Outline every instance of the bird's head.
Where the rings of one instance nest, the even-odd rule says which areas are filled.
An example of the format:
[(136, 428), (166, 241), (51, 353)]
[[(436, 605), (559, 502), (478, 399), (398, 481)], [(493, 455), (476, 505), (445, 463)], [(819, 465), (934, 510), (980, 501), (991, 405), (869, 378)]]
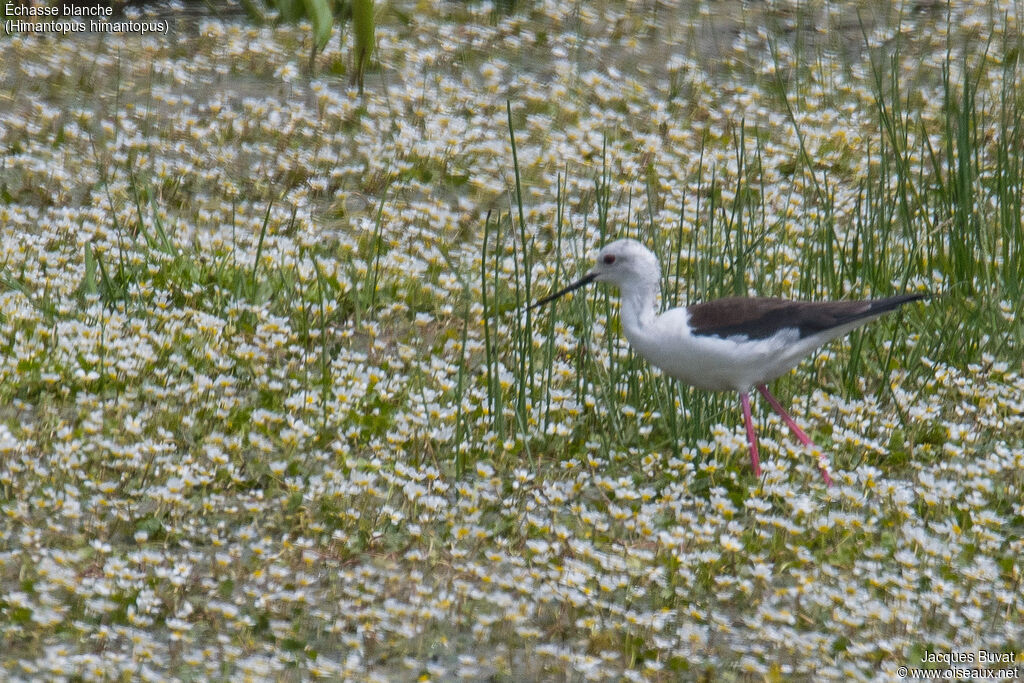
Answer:
[(605, 282), (617, 285), (620, 289), (632, 286), (657, 287), (660, 280), (660, 267), (657, 259), (653, 253), (636, 240), (630, 239), (620, 239), (606, 245), (598, 252), (595, 265), (583, 278), (565, 288), (534, 303), (531, 308), (538, 307), (561, 296), (592, 282)]
[(587, 275), (592, 281), (611, 283), (623, 287), (635, 283), (659, 282), (660, 276), (660, 265), (655, 255), (638, 241), (630, 239), (619, 239), (605, 246), (598, 252), (595, 265)]

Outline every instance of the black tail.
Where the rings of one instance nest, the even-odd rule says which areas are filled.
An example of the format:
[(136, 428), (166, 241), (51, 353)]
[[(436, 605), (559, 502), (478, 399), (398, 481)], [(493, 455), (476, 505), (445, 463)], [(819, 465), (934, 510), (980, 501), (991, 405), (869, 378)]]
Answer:
[(805, 309), (805, 315), (801, 317), (799, 326), (801, 337), (861, 321), (865, 323), (878, 316), (892, 311), (909, 302), (926, 298), (931, 295), (925, 294), (907, 294), (877, 299), (854, 301), (841, 301), (801, 304)]
[(870, 300), (866, 315), (872, 316), (892, 311), (909, 302), (929, 298), (932, 294), (906, 294), (878, 299)]

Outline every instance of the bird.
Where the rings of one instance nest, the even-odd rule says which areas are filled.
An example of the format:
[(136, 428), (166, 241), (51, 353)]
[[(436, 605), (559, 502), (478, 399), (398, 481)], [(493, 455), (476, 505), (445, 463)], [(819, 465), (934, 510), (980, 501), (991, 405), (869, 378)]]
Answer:
[[(907, 303), (926, 298), (927, 294), (915, 293), (866, 300), (800, 301), (766, 297), (729, 297), (656, 312), (662, 272), (656, 255), (635, 239), (617, 239), (599, 250), (594, 267), (576, 282), (539, 300), (527, 308), (534, 309), (593, 282), (617, 285), (620, 295), (620, 316), (623, 332), (634, 351), (672, 378), (699, 389), (739, 392), (753, 472), (760, 479), (761, 473), (757, 436), (752, 422), (750, 392), (755, 388), (778, 414), (799, 441), (814, 453), (820, 450), (767, 388), (768, 383), (796, 367), (801, 360), (823, 345)], [(834, 484), (825, 466), (817, 463), (826, 486)]]

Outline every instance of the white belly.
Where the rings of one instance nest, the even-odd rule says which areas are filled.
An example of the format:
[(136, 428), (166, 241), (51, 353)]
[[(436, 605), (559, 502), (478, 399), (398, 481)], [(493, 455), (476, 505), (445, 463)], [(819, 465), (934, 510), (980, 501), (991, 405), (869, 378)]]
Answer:
[(724, 338), (692, 335), (684, 319), (670, 311), (639, 330), (626, 327), (626, 335), (635, 351), (649, 362), (670, 376), (695, 387), (708, 390), (730, 390), (746, 392), (756, 385), (769, 382), (792, 369), (815, 349), (833, 339), (843, 335), (867, 321), (863, 320), (801, 339), (796, 329), (784, 330), (769, 338), (751, 340), (741, 337)]

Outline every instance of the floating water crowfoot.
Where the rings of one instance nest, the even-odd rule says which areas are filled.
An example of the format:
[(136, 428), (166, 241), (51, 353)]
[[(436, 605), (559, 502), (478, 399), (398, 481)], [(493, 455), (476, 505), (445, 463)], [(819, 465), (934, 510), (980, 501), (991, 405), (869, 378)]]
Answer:
[[(973, 2), (862, 17), (846, 6), (747, 6), (743, 17), (710, 5), (655, 12), (604, 2), (536, 4), (529, 13), (454, 3), (420, 7), (411, 24), (389, 11), (377, 16), (375, 55), (388, 89), (293, 77), (304, 27), (254, 27), (235, 19), (181, 20), (173, 38), (126, 36), (116, 44), (19, 32), (0, 45), (10, 106), (0, 113), (0, 405), (0, 671), (11, 680), (62, 678), (201, 679), (585, 678), (665, 681), (732, 674), (841, 680), (883, 677), (930, 647), (1011, 652), (1024, 635), (1020, 574), (1024, 433), (1022, 425), (1020, 167), (1019, 16)], [(507, 315), (532, 292), (553, 291), (560, 275), (580, 268), (587, 248), (618, 234), (641, 238), (665, 264), (665, 305), (748, 292), (815, 300), (871, 297), (890, 291), (948, 291), (924, 310), (881, 322), (778, 380), (780, 391), (819, 387), (790, 412), (844, 469), (823, 497), (807, 496), (813, 467), (780, 456), (801, 442), (778, 421), (779, 439), (762, 438), (763, 485), (750, 488), (736, 464), (748, 448), (729, 401), (672, 385), (622, 343), (616, 297), (581, 293), (538, 325)], [(340, 65), (339, 45), (330, 42), (321, 61)], [(511, 109), (517, 160), (509, 155)]]

